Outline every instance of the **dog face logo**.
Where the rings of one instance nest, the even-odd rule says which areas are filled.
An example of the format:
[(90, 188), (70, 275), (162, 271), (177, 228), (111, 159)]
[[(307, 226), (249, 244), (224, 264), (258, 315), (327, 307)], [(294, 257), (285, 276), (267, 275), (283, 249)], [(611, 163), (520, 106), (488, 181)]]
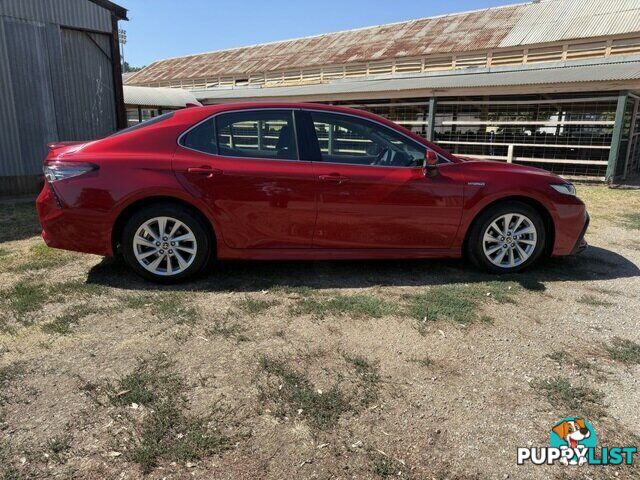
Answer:
[(557, 423), (553, 426), (550, 436), (550, 446), (556, 448), (560, 449), (563, 454), (560, 463), (566, 465), (584, 465), (587, 461), (587, 451), (596, 447), (597, 442), (596, 433), (592, 425), (585, 419), (581, 417), (568, 417)]
[(573, 448), (577, 448), (579, 443), (580, 443), (591, 436), (591, 430), (587, 427), (583, 418), (575, 418), (572, 420), (565, 420), (553, 427), (552, 431), (559, 437), (566, 442), (566, 446)]

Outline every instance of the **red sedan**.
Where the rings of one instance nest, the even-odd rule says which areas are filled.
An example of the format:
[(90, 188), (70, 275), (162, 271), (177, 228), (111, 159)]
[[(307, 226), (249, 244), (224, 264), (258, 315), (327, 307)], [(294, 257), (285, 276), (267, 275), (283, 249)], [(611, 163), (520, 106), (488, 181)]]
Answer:
[(362, 111), (314, 104), (259, 103), (195, 107), (163, 115), (103, 139), (86, 143), (53, 143), (44, 162), (45, 185), (36, 202), (45, 242), (52, 247), (109, 256), (121, 253), (130, 267), (145, 278), (162, 282), (183, 280), (202, 270), (213, 259), (364, 259), (466, 257), (479, 267), (496, 273), (521, 271), (545, 255), (564, 256), (584, 249), (588, 215), (572, 184), (544, 170), (504, 163), (461, 159), (388, 120)]

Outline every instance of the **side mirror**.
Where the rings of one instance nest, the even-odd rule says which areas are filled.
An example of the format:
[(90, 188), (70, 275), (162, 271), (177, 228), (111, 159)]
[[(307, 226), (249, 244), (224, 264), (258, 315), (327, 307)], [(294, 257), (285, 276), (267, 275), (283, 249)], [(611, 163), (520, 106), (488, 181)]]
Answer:
[(437, 174), (438, 166), (438, 156), (435, 151), (427, 149), (423, 168), (424, 176), (433, 176)]

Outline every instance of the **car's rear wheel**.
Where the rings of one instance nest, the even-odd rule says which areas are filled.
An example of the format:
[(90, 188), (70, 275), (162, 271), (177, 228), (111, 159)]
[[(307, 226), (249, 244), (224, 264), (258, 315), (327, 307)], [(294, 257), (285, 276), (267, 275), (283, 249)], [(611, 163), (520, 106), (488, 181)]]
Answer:
[(538, 211), (525, 203), (514, 201), (507, 201), (493, 206), (481, 213), (474, 223), (470, 231), (467, 244), (467, 254), (475, 265), (485, 270), (496, 273), (511, 273), (521, 271), (536, 262), (543, 253), (546, 239), (546, 233), (543, 219)]
[(145, 207), (133, 214), (125, 224), (121, 243), (124, 259), (133, 270), (144, 278), (161, 283), (174, 283), (195, 275), (206, 265), (210, 256), (211, 243), (205, 227), (199, 218), (186, 208), (171, 204), (157, 204)]

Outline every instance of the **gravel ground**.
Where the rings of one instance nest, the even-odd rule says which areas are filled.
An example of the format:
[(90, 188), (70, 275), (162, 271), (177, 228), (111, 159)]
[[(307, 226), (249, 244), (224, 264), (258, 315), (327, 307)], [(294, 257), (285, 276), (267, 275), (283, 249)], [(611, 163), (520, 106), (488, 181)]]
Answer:
[(0, 220), (11, 225), (0, 238), (0, 478), (379, 478), (383, 477), (453, 479), (640, 478), (637, 466), (577, 467), (516, 465), (517, 447), (547, 446), (551, 427), (564, 416), (586, 416), (596, 428), (600, 446), (639, 446), (640, 313), (640, 191), (578, 186), (592, 216), (588, 250), (578, 257), (549, 261), (522, 275), (496, 278), (476, 272), (462, 261), (229, 263), (215, 266), (206, 277), (179, 287), (156, 287), (134, 277), (116, 260), (49, 250), (41, 245), (31, 205), (0, 205)]

